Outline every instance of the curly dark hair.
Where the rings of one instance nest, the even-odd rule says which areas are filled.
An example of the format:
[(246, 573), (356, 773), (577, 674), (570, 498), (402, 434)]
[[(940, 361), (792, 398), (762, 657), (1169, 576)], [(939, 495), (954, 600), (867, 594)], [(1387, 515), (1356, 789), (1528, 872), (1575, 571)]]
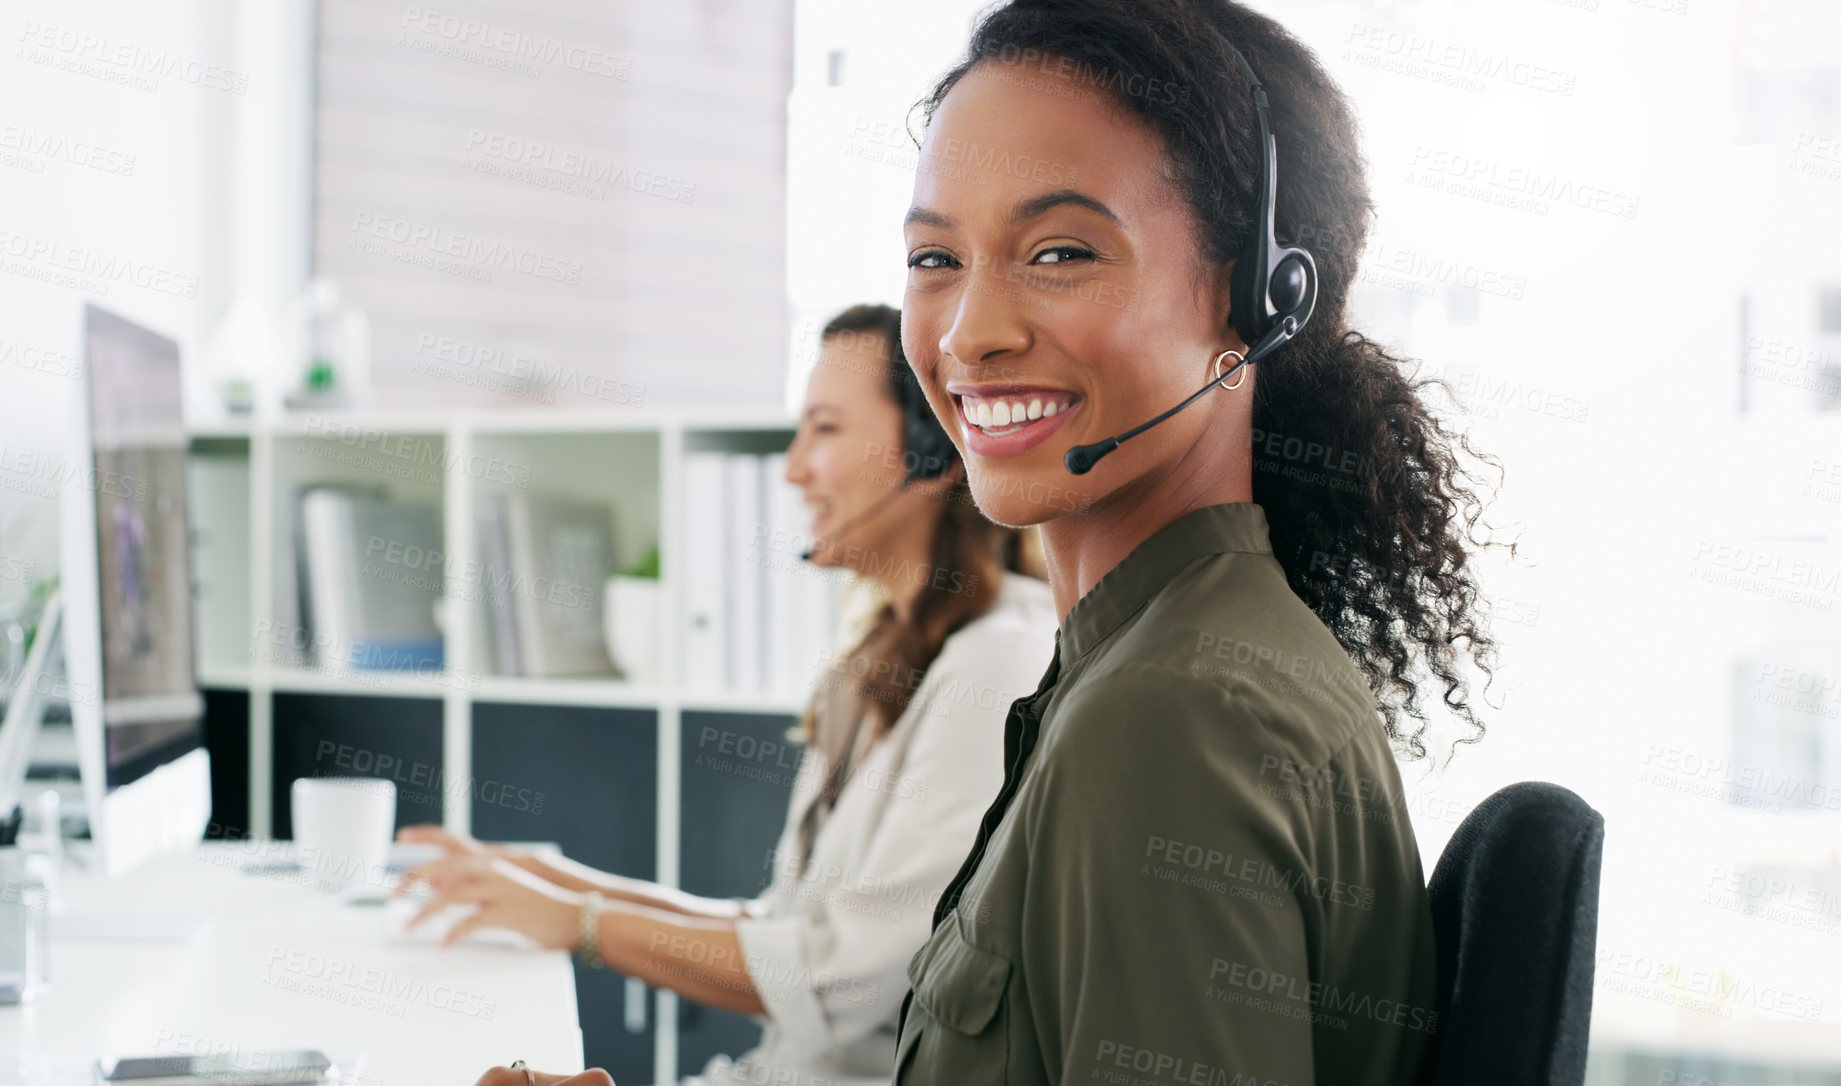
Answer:
[(1231, 40), (1267, 88), (1280, 165), (1275, 227), (1281, 242), (1310, 249), (1321, 278), (1314, 317), (1296, 339), (1259, 365), (1253, 412), (1253, 495), (1267, 514), (1272, 546), (1292, 589), (1331, 630), (1367, 679), (1390, 741), (1411, 759), (1426, 756), (1421, 665), (1443, 686), (1442, 700), (1470, 729), (1457, 743), (1476, 742), (1484, 733), (1460, 659), (1467, 654), (1486, 677), (1493, 677), (1497, 659), (1471, 551), (1505, 544), (1478, 537), (1484, 502), (1467, 458), (1503, 469), (1430, 410), (1421, 393), (1445, 382), (1414, 377), (1407, 362), (1345, 324), (1345, 306), (1373, 213), (1352, 108), (1310, 50), (1271, 19), (1226, 0), (1014, 0), (983, 17), (964, 57), (918, 105), (927, 124), (955, 82), (981, 63), (996, 62), (1021, 81), (1054, 93), (1103, 98), (1161, 133), (1168, 158), (1165, 171), (1193, 211), (1199, 257), (1217, 266), (1233, 261), (1251, 236), (1261, 147), (1250, 85), (1228, 51)]

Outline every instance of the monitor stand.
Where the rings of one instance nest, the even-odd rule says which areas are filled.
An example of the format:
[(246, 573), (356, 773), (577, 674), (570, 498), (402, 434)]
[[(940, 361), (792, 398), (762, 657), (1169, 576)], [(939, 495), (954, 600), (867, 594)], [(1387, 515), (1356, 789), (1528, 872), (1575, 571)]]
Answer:
[[(0, 728), (0, 820), (7, 820), (22, 800), (31, 755), (42, 724), (44, 698), (56, 659), (54, 646), (61, 646), (62, 593), (55, 590), (45, 603), (34, 639)], [(204, 924), (193, 916), (90, 911), (60, 912), (54, 908), (49, 917), (52, 936), (62, 939), (145, 942), (188, 941)], [(89, 855), (90, 863), (100, 863), (100, 856)]]
[(8, 817), (21, 800), (32, 750), (42, 722), (42, 700), (55, 646), (61, 645), (62, 591), (57, 589), (47, 600), (42, 611), (35, 636), (0, 728), (0, 818)]

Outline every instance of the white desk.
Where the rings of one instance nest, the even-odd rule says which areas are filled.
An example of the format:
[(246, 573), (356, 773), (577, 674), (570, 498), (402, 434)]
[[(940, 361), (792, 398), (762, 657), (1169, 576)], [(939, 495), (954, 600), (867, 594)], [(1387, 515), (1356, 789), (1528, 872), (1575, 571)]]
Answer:
[(206, 925), (187, 943), (52, 940), (51, 991), (25, 1007), (0, 1007), (0, 1063), (16, 1054), (81, 1058), (118, 1054), (318, 1048), (335, 1057), (364, 1053), (359, 1086), (471, 1086), (486, 1068), (521, 1058), (540, 1069), (575, 1072), (583, 1063), (572, 970), (567, 954), (484, 946), (439, 948), (389, 944), (382, 908), (341, 905), (336, 897), (280, 878), (243, 874), (238, 866), (259, 857), (252, 846), (211, 844), (192, 854), (153, 861), (111, 884), (66, 864), (59, 891), (61, 906), (72, 910), (197, 915)]

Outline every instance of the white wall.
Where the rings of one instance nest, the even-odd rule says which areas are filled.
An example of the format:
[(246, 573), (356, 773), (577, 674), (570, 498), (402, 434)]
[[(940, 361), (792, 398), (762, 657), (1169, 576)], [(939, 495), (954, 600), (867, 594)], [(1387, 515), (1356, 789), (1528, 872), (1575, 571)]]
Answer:
[[(64, 425), (71, 409), (83, 298), (175, 337), (189, 355), (198, 352), (232, 288), (228, 236), (233, 120), (249, 100), (276, 93), (276, 72), (238, 64), (231, 0), (185, 0), (154, 6), (114, 0), (68, 3), (9, 3), (0, 27), (0, 244), (0, 518), (0, 554), (36, 564), (39, 574), (54, 572), (57, 552), (54, 478), (62, 476)], [(0, 578), (0, 599), (22, 595), (24, 583)]]

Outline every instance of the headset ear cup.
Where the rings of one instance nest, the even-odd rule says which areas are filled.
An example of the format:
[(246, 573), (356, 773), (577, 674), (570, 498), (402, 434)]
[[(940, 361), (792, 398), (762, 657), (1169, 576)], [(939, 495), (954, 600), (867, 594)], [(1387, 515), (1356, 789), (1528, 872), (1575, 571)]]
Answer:
[(1258, 260), (1256, 246), (1263, 244), (1263, 238), (1255, 237), (1255, 246), (1249, 246), (1235, 262), (1230, 284), (1230, 323), (1243, 343), (1250, 344), (1256, 343), (1264, 333), (1267, 322), (1260, 310), (1260, 298), (1262, 293), (1255, 282)]
[(1268, 287), (1268, 294), (1277, 313), (1295, 315), (1300, 326), (1305, 322), (1314, 306), (1317, 292), (1317, 276), (1314, 260), (1309, 252), (1298, 248), (1280, 250), (1280, 257)]

